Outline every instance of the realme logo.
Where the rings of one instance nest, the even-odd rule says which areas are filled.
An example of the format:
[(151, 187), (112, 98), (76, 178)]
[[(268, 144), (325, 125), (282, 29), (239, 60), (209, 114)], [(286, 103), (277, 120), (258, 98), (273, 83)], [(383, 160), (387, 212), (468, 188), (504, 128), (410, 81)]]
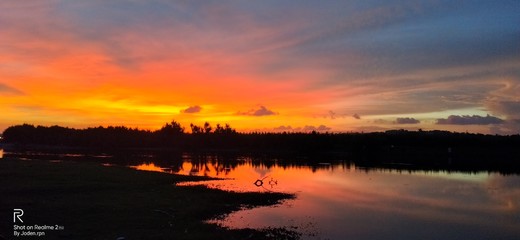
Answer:
[(13, 220), (15, 224), (17, 221), (17, 220), (23, 223), (23, 220), (20, 218), (23, 216), (24, 212), (22, 209), (14, 209), (13, 214)]

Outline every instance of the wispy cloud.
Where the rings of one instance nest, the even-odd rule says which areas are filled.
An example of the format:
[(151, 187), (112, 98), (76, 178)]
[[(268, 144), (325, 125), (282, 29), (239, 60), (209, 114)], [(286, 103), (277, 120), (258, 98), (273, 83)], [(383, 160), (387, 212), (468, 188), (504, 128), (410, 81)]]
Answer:
[[(158, 0), (152, 1), (84, 1), (42, 0), (38, 1), (0, 1), (0, 34), (2, 41), (0, 52), (0, 78), (9, 83), (0, 83), (0, 94), (20, 97), (20, 99), (0, 99), (0, 111), (8, 111), (7, 102), (54, 104), (53, 108), (67, 108), (67, 102), (85, 102), (86, 96), (94, 103), (99, 92), (114, 92), (141, 101), (155, 101), (152, 106), (177, 106), (200, 102), (219, 106), (219, 113), (199, 109), (195, 106), (183, 109), (175, 109), (174, 113), (201, 113), (179, 115), (190, 120), (203, 117), (224, 118), (242, 116), (272, 116), (282, 112), (292, 127), (310, 120), (309, 125), (324, 120), (327, 126), (349, 130), (381, 116), (421, 116), (416, 114), (436, 113), (461, 109), (479, 109), (511, 124), (520, 118), (518, 93), (520, 89), (520, 60), (518, 40), (520, 35), (517, 1), (478, 1), (471, 4), (449, 1), (310, 1), (294, 4), (291, 0), (268, 1), (210, 1), (206, 2)], [(235, 126), (253, 128), (255, 124), (268, 124), (271, 130), (274, 126), (264, 118), (257, 118), (253, 121), (237, 122)], [(103, 110), (78, 106), (88, 110), (84, 115), (107, 122), (111, 119), (98, 113)], [(370, 122), (382, 126), (411, 120), (389, 120), (385, 123)], [(260, 102), (266, 104), (246, 111), (236, 111)], [(418, 128), (430, 123), (416, 117)], [(137, 122), (153, 121), (149, 119), (131, 119)], [(8, 121), (13, 122), (19, 119), (13, 115)], [(450, 129), (464, 129), (453, 124)], [(24, 93), (33, 97), (21, 99)], [(276, 106), (276, 111), (265, 106)], [(442, 122), (453, 122), (448, 118)]]
[(292, 131), (293, 129), (290, 125), (284, 126), (286, 125), (282, 125), (278, 127), (275, 127), (274, 130), (277, 131)]
[(0, 94), (9, 94), (20, 95), (24, 94), (23, 92), (15, 88), (11, 87), (8, 85), (1, 83), (0, 84)]
[(392, 122), (388, 120), (382, 119), (376, 119), (372, 121), (375, 124), (381, 125), (392, 124)]
[(506, 100), (500, 101), (500, 100), (492, 103), (487, 106), (489, 106), (491, 111), (507, 116), (510, 119), (520, 119), (520, 101), (516, 101)]
[(283, 125), (278, 127), (273, 128), (274, 131), (279, 132), (285, 131), (292, 132), (313, 132), (311, 131), (323, 132), (332, 130), (332, 128), (324, 125), (315, 126), (313, 125), (306, 125), (302, 127), (297, 127), (293, 128), (292, 126), (288, 125), (287, 126)]

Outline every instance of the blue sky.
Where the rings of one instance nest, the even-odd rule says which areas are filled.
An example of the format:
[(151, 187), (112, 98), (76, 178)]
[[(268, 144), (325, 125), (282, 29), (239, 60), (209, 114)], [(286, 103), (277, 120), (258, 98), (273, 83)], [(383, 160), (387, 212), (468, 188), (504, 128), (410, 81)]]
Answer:
[[(211, 121), (228, 122), (242, 130), (291, 128), (300, 129), (322, 126), (333, 131), (375, 131), (399, 128), (416, 129), (420, 128), (507, 134), (520, 132), (520, 26), (520, 1), (211, 1), (93, 1), (26, 0), (0, 2), (0, 56), (0, 110), (6, 115), (0, 122), (0, 129), (25, 121), (36, 124), (57, 124), (77, 127), (95, 125), (127, 125), (155, 128), (172, 119), (177, 119), (182, 123)], [(260, 111), (277, 113), (250, 117), (239, 113)], [(471, 118), (468, 125), (447, 119)], [(486, 121), (488, 115), (503, 121)], [(189, 107), (198, 111), (183, 111)]]

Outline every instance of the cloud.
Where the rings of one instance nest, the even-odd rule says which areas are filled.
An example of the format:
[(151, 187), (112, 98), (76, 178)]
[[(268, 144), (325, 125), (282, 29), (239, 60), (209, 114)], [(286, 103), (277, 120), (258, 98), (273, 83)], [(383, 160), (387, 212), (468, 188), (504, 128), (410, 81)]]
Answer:
[(282, 125), (283, 126), (275, 127), (274, 130), (277, 131), (290, 131), (294, 129), (289, 125), (287, 126)]
[(194, 106), (191, 106), (183, 110), (181, 110), (181, 113), (197, 113), (201, 111), (202, 109), (203, 108), (197, 105)]
[[(302, 2), (295, 6), (291, 1), (212, 1), (201, 3), (190, 1), (173, 2), (168, 0), (144, 1), (112, 1), (108, 5), (98, 1), (0, 1), (0, 25), (5, 47), (0, 48), (0, 55), (6, 64), (0, 66), (0, 79), (10, 83), (23, 82), (23, 90), (35, 96), (34, 102), (47, 102), (42, 96), (52, 95), (51, 91), (67, 93), (68, 100), (55, 105), (84, 101), (68, 96), (81, 88), (80, 98), (91, 94), (90, 89), (106, 93), (102, 86), (117, 86), (137, 98), (157, 100), (157, 105), (170, 105), (181, 102), (199, 103), (214, 98), (212, 104), (232, 107), (238, 98), (245, 104), (264, 103), (275, 107), (284, 106), (283, 114), (295, 119), (301, 116), (288, 116), (306, 106), (304, 115), (321, 112), (321, 117), (339, 120), (343, 117), (357, 119), (355, 126), (374, 116), (416, 116), (421, 113), (432, 113), (461, 109), (482, 109), (511, 123), (520, 118), (520, 105), (517, 95), (520, 89), (518, 42), (519, 37), (516, 1), (483, 1), (476, 4), (461, 4), (455, 1), (367, 1), (357, 5), (349, 1)], [(233, 108), (232, 113), (249, 116), (266, 116), (279, 114), (263, 106), (247, 105), (245, 108)], [(0, 96), (20, 94), (17, 90), (0, 82)], [(34, 79), (45, 79), (53, 75), (64, 81), (46, 84)], [(202, 110), (190, 106), (181, 113), (196, 113)], [(97, 108), (84, 108), (91, 112), (84, 115), (96, 115)], [(62, 91), (57, 86), (73, 86), (69, 91)], [(400, 122), (389, 119), (386, 126)], [(352, 128), (348, 120), (343, 130)], [(301, 120), (283, 123), (294, 125)], [(53, 94), (59, 100), (65, 95)], [(15, 115), (10, 121), (21, 119)], [(199, 86), (215, 86), (206, 89)]]
[(277, 115), (278, 113), (271, 110), (262, 105), (257, 109), (252, 109), (248, 111), (244, 112), (240, 112), (240, 110), (237, 114), (239, 115), (254, 116), (264, 116)]
[(13, 94), (18, 95), (22, 95), (23, 93), (23, 92), (15, 88), (14, 88), (2, 83), (0, 83), (0, 93)]
[(281, 126), (273, 128), (274, 131), (279, 132), (285, 131), (296, 132), (307, 132), (316, 131), (320, 132), (329, 131), (333, 128), (328, 127), (324, 125), (315, 126), (311, 125), (307, 125), (303, 127), (297, 127), (293, 128), (293, 127), (289, 125), (285, 126), (286, 125), (281, 125)]
[(406, 118), (397, 118), (395, 122), (397, 124), (419, 124), (420, 122), (420, 121), (414, 118), (404, 117)]
[(303, 131), (307, 132), (314, 131), (327, 131), (331, 130), (331, 128), (324, 125), (320, 125), (317, 127), (309, 125), (307, 125), (303, 127)]
[(492, 92), (485, 102), (485, 106), (491, 113), (502, 116), (505, 120), (503, 124), (490, 127), (491, 133), (500, 134), (518, 134), (520, 131), (520, 101), (518, 98), (518, 93), (520, 90), (520, 71), (516, 70), (505, 78), (508, 80), (502, 82), (499, 89)]
[(333, 128), (328, 127), (324, 125), (319, 125), (321, 126), (318, 126), (316, 130), (319, 131), (328, 131), (332, 129)]
[(488, 115), (484, 117), (483, 116), (475, 115), (472, 116), (468, 115), (461, 115), (463, 116), (455, 115), (451, 115), (446, 119), (437, 119), (437, 120), (436, 124), (443, 125), (484, 125), (499, 124), (503, 124), (505, 121), (499, 118), (492, 116)]
[(391, 124), (391, 121), (383, 119), (376, 119), (372, 121), (374, 122), (372, 123), (377, 124)]
[(503, 100), (505, 101), (497, 101), (493, 103), (489, 106), (492, 111), (500, 114), (508, 116), (510, 118), (520, 118), (520, 101), (507, 101)]
[(330, 119), (336, 119), (336, 113), (334, 111), (330, 110), (329, 110), (328, 114), (329, 114)]

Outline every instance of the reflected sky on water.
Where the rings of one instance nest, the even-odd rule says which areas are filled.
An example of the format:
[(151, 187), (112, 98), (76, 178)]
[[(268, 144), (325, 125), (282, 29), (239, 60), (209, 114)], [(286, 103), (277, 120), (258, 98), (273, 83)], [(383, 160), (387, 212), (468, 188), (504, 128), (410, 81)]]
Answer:
[(267, 165), (244, 161), (237, 166), (227, 167), (215, 161), (193, 163), (185, 160), (178, 169), (161, 168), (150, 163), (141, 165), (138, 169), (161, 171), (190, 175), (199, 175), (224, 178), (228, 180), (208, 181), (204, 183), (210, 187), (236, 191), (271, 191), (296, 193), (297, 198), (275, 207), (263, 207), (240, 211), (232, 214), (221, 220), (210, 221), (227, 227), (238, 228), (289, 227), (303, 233), (303, 239), (495, 239), (516, 239), (520, 234), (520, 177), (516, 175), (503, 175), (492, 173), (477, 173), (410, 171), (356, 168), (353, 164), (339, 163), (323, 163), (316, 166), (280, 166), (276, 164)]
[[(174, 172), (167, 168), (164, 168), (157, 165), (154, 164), (156, 163), (141, 163), (143, 164), (132, 166), (129, 167), (133, 168), (137, 170), (148, 171), (162, 172), (169, 173), (173, 174)], [(110, 166), (110, 164), (109, 163), (105, 163), (102, 165), (106, 166)]]
[(246, 157), (224, 157), (203, 155), (181, 155), (176, 157), (166, 156), (140, 155), (134, 158), (100, 155), (85, 156), (70, 154), (24, 154), (4, 153), (8, 156), (20, 159), (70, 160), (79, 161), (87, 160), (96, 161), (107, 166), (118, 165), (127, 165), (139, 170), (223, 178), (227, 180), (216, 180), (186, 184), (205, 184), (210, 187), (235, 191), (286, 192), (296, 194), (296, 199), (287, 201), (274, 207), (262, 207), (235, 212), (220, 220), (209, 221), (231, 228), (243, 228), (286, 227), (302, 233), (304, 239), (517, 239), (520, 234), (520, 175), (505, 175), (497, 173), (480, 172), (426, 171), (400, 170), (384, 168), (366, 168), (357, 166), (350, 162), (330, 162), (311, 159), (297, 162), (269, 158), (257, 159)]

